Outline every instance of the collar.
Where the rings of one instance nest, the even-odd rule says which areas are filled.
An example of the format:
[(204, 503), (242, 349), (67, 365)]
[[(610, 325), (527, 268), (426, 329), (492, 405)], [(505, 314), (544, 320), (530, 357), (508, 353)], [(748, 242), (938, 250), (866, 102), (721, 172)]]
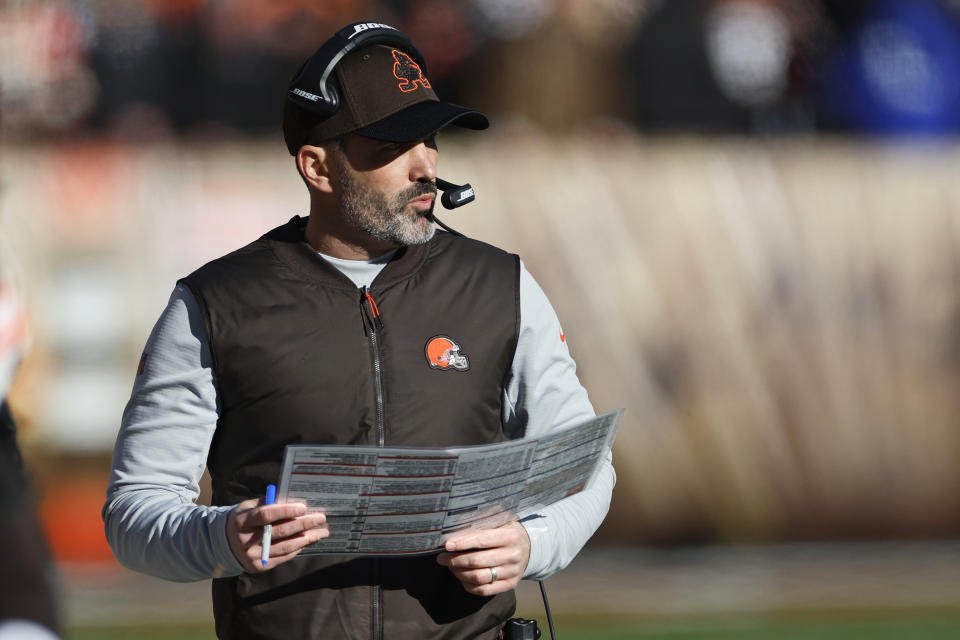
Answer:
[[(294, 216), (289, 222), (268, 232), (262, 238), (278, 260), (300, 276), (314, 283), (325, 287), (352, 291), (357, 291), (356, 286), (343, 274), (318, 254), (316, 250), (306, 241), (305, 234), (307, 218)], [(426, 244), (399, 248), (386, 266), (375, 279), (371, 286), (371, 290), (384, 289), (409, 278), (420, 269), (430, 253), (434, 240)]]

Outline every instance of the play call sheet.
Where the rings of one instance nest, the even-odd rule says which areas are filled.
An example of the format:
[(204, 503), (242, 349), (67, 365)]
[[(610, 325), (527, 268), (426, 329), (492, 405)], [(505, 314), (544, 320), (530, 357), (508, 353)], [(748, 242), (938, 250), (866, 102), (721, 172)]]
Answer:
[(289, 445), (285, 449), (278, 502), (304, 501), (310, 509), (326, 513), (330, 536), (306, 548), (301, 554), (346, 554), (411, 555), (437, 552), (449, 536), (469, 529), (490, 528), (533, 514), (543, 507), (585, 489), (614, 440), (623, 408), (579, 423), (545, 437), (516, 440), (496, 444), (446, 449), (430, 448)]

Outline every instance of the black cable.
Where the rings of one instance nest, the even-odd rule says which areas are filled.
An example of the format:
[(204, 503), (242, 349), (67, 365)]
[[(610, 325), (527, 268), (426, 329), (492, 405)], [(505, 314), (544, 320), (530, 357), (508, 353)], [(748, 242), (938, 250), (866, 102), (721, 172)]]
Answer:
[(549, 605), (544, 583), (543, 581), (538, 581), (539, 583), (547, 619), (551, 637), (551, 640), (556, 640), (556, 634), (554, 628), (551, 611)]
[(434, 222), (446, 231), (456, 236), (461, 237), (465, 237), (463, 234), (451, 228), (435, 217), (431, 215), (432, 221)]

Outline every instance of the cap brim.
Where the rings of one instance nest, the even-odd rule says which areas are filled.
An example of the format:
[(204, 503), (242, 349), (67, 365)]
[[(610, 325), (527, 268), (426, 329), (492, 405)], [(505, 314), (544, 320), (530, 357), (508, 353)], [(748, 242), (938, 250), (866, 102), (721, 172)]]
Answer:
[(427, 138), (447, 126), (453, 125), (476, 130), (489, 128), (489, 121), (484, 114), (455, 104), (430, 100), (417, 103), (374, 123), (353, 131), (356, 135), (392, 142), (413, 142)]

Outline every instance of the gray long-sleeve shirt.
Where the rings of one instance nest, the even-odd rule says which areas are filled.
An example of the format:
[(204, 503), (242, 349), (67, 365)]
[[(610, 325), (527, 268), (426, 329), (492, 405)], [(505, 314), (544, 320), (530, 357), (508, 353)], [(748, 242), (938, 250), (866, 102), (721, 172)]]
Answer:
[[(103, 516), (108, 540), (118, 560), (129, 568), (174, 581), (191, 581), (239, 574), (244, 570), (229, 547), (225, 529), (231, 506), (210, 507), (197, 504), (200, 482), (220, 412), (206, 329), (197, 303), (187, 287), (177, 285), (150, 336), (117, 439)], [(521, 264), (520, 291), (521, 327), (511, 370), (503, 389), (503, 423), (509, 437), (538, 436), (594, 415), (594, 409), (579, 381), (559, 321), (548, 299), (526, 268)], [(608, 511), (615, 475), (609, 454), (605, 464), (588, 489), (541, 510), (540, 517), (523, 522), (531, 541), (531, 554), (524, 578), (542, 579), (567, 566), (598, 527)], [(389, 259), (390, 255), (371, 261), (347, 261), (323, 256), (360, 287), (369, 285)]]

